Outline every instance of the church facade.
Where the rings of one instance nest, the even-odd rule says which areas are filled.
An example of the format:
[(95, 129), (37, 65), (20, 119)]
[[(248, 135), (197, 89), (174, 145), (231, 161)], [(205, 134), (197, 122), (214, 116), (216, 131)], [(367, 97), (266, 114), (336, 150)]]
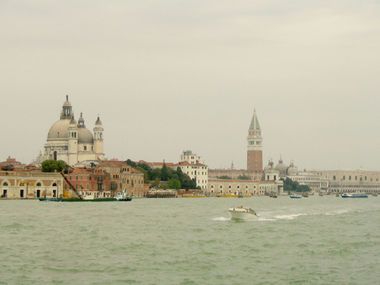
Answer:
[(80, 162), (86, 161), (101, 160), (104, 158), (104, 142), (103, 135), (104, 129), (101, 121), (99, 117), (97, 118), (93, 132), (86, 128), (82, 112), (77, 122), (74, 118), (74, 115), (71, 103), (69, 101), (68, 96), (66, 96), (66, 101), (64, 102), (59, 120), (52, 125), (48, 133), (47, 141), (45, 145), (43, 155), (41, 160), (61, 160), (72, 166)]

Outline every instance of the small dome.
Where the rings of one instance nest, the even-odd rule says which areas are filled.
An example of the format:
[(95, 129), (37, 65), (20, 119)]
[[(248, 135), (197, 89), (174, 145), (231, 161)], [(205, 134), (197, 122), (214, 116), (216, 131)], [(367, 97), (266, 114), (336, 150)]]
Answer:
[(75, 120), (74, 116), (73, 116), (70, 122), (70, 123), (72, 126), (76, 126), (77, 124), (76, 120)]
[(84, 128), (78, 128), (78, 143), (81, 144), (93, 144), (93, 141), (94, 139), (92, 134), (88, 129)]
[(48, 133), (48, 140), (63, 139), (67, 139), (68, 137), (68, 130), (70, 123), (71, 120), (69, 119), (63, 119), (54, 123), (50, 129)]
[(270, 160), (268, 163), (268, 164), (264, 169), (264, 171), (268, 171), (272, 170), (274, 165), (273, 161)]
[(287, 173), (289, 176), (293, 176), (298, 175), (298, 169), (294, 164), (293, 162), (292, 162), (287, 171)]

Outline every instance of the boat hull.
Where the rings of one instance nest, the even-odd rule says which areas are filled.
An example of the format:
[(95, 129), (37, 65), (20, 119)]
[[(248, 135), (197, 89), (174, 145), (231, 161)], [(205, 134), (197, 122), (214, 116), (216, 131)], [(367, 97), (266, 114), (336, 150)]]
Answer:
[(132, 198), (130, 197), (122, 199), (110, 198), (101, 198), (85, 200), (85, 199), (82, 200), (78, 198), (40, 198), (39, 201), (56, 202), (127, 202), (132, 201)]
[(342, 194), (341, 197), (344, 198), (368, 198), (368, 195), (366, 194)]
[(299, 195), (290, 195), (289, 197), (292, 199), (300, 199), (303, 197)]

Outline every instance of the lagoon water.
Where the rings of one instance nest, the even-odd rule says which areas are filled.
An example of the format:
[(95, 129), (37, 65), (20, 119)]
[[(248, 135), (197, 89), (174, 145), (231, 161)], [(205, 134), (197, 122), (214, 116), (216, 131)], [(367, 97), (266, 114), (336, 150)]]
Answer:
[[(129, 203), (63, 203), (28, 201), (0, 201), (0, 284), (219, 284), (380, 284), (380, 197), (371, 197), (367, 199), (345, 199), (329, 196), (294, 200), (284, 197), (273, 199), (265, 197), (241, 199), (216, 198), (202, 199), (136, 199)], [(229, 220), (228, 207), (242, 205), (254, 208), (261, 217), (256, 221), (238, 222)]]

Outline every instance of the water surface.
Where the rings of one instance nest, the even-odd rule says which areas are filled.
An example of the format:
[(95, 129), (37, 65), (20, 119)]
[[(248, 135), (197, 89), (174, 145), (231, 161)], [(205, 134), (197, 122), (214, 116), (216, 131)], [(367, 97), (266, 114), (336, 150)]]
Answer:
[[(343, 199), (335, 197), (313, 197), (297, 200), (282, 197), (275, 199), (261, 197), (259, 198), (235, 199), (212, 198), (208, 199), (137, 199), (129, 203), (63, 203), (28, 201), (0, 201), (0, 284), (219, 284), (380, 284), (380, 196), (367, 199)], [(242, 205), (254, 208), (260, 215), (259, 220), (244, 222), (230, 221), (227, 208)]]

